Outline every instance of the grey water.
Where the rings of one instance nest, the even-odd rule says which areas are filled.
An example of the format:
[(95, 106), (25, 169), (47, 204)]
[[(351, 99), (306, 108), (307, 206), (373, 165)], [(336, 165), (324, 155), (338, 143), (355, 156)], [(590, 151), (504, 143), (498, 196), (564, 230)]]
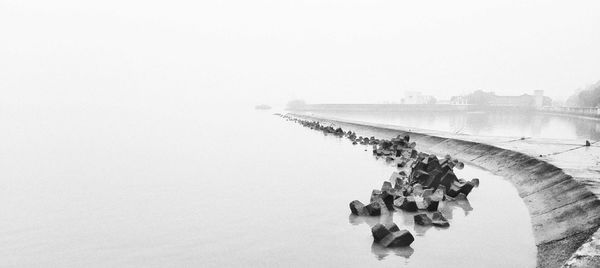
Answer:
[[(480, 178), (482, 184), (469, 195), (469, 203), (447, 203), (441, 208), (452, 224), (448, 229), (415, 227), (411, 215), (397, 212), (390, 216), (373, 218), (352, 217), (347, 204), (355, 198), (367, 202), (372, 189), (379, 188), (394, 170), (392, 166), (375, 159), (367, 147), (351, 145), (347, 140), (325, 135), (274, 116), (268, 111), (256, 111), (251, 108), (209, 110), (186, 107), (175, 109), (82, 105), (40, 106), (3, 108), (0, 114), (0, 207), (0, 267), (183, 267), (316, 266), (363, 267), (367, 266), (424, 267), (535, 267), (536, 250), (527, 209), (510, 182), (470, 165), (456, 174), (463, 179)], [(379, 247), (371, 241), (370, 226), (380, 221), (392, 221), (416, 235), (411, 247), (392, 250)]]
[(518, 109), (513, 111), (504, 109), (500, 111), (496, 110), (438, 112), (426, 111), (398, 112), (366, 111), (315, 111), (309, 113), (316, 115), (374, 123), (385, 124), (414, 128), (480, 136), (515, 137), (526, 137), (569, 140), (600, 140), (600, 120), (591, 118), (542, 113)]

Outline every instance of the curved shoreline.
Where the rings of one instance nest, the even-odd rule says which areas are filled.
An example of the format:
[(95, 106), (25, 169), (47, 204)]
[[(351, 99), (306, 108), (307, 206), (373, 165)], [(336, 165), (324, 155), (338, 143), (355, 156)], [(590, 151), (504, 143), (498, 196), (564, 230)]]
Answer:
[[(502, 176), (511, 181), (518, 191), (529, 211), (537, 250), (537, 267), (559, 267), (565, 264), (581, 246), (589, 242), (600, 226), (600, 201), (596, 195), (562, 169), (545, 161), (536, 158), (523, 153), (482, 143), (438, 136), (416, 132), (411, 132), (363, 123), (356, 123), (302, 115), (291, 114), (299, 118), (335, 124), (345, 129), (351, 130), (365, 136), (375, 136), (379, 138), (392, 138), (398, 135), (410, 135), (412, 140), (417, 142), (420, 150), (440, 155), (450, 154), (462, 161), (481, 167), (495, 174)], [(571, 267), (589, 267), (593, 265), (600, 266), (600, 253), (593, 250), (592, 254), (588, 253), (568, 262)]]

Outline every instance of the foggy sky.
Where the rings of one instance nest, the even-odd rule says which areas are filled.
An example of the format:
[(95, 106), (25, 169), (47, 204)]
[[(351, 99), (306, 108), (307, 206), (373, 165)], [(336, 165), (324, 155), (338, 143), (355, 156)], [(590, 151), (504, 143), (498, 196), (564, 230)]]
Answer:
[(280, 0), (178, 1), (141, 1), (107, 0), (102, 1), (58, 0), (52, 1), (0, 0), (0, 105), (70, 103), (108, 103), (125, 105), (131, 103), (233, 104), (284, 103), (291, 98), (301, 98), (311, 102), (399, 102), (405, 90), (420, 91), (443, 98), (480, 89), (494, 91), (498, 94), (521, 94), (540, 89), (553, 98), (565, 98), (577, 88), (600, 80), (600, 1), (429, 1), (325, 0), (303, 1)]

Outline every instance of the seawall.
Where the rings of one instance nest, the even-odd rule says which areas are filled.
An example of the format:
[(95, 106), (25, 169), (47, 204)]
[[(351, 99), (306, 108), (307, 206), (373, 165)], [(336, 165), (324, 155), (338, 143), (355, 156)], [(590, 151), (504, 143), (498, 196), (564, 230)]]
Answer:
[(410, 135), (412, 141), (416, 141), (419, 150), (440, 155), (449, 154), (463, 161), (483, 168), (493, 173), (504, 177), (514, 184), (527, 207), (531, 217), (532, 227), (537, 248), (537, 267), (600, 267), (600, 204), (600, 199), (589, 187), (560, 168), (542, 159), (517, 151), (479, 142), (439, 136), (391, 128), (384, 126), (291, 114), (295, 117), (308, 120), (320, 121), (324, 124), (333, 124), (347, 130), (351, 130), (362, 136), (372, 136), (388, 139), (401, 135)]
[(539, 109), (539, 111), (547, 113), (562, 115), (569, 115), (582, 116), (596, 118), (600, 118), (600, 108), (596, 107), (542, 107), (544, 108)]

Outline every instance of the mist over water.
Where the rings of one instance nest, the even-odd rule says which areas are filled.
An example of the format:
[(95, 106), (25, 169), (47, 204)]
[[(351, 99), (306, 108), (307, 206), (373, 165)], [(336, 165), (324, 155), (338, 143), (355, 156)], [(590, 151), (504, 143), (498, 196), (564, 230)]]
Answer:
[(411, 216), (398, 213), (381, 221), (392, 220), (417, 235), (411, 249), (396, 251), (378, 248), (373, 244), (369, 226), (380, 220), (376, 218), (360, 219), (349, 217), (348, 203), (355, 199), (367, 201), (372, 188), (379, 188), (395, 168), (374, 159), (367, 147), (353, 146), (347, 141), (306, 129), (265, 112), (258, 112), (250, 108), (220, 109), (186, 106), (175, 107), (143, 106), (136, 107), (64, 105), (31, 107), (24, 109), (3, 109), (0, 120), (5, 130), (0, 133), (2, 148), (0, 202), (4, 205), (0, 217), (0, 267), (163, 267), (200, 266), (206, 267), (289, 266), (351, 266), (362, 267), (372, 265), (416, 267), (438, 265), (449, 267), (477, 266), (502, 267), (506, 264), (522, 267), (535, 265), (535, 248), (527, 209), (509, 182), (473, 167), (466, 167), (458, 176), (468, 178), (479, 177), (482, 185), (469, 196), (470, 206), (449, 205), (444, 210), (451, 220), (450, 229), (415, 229)]

